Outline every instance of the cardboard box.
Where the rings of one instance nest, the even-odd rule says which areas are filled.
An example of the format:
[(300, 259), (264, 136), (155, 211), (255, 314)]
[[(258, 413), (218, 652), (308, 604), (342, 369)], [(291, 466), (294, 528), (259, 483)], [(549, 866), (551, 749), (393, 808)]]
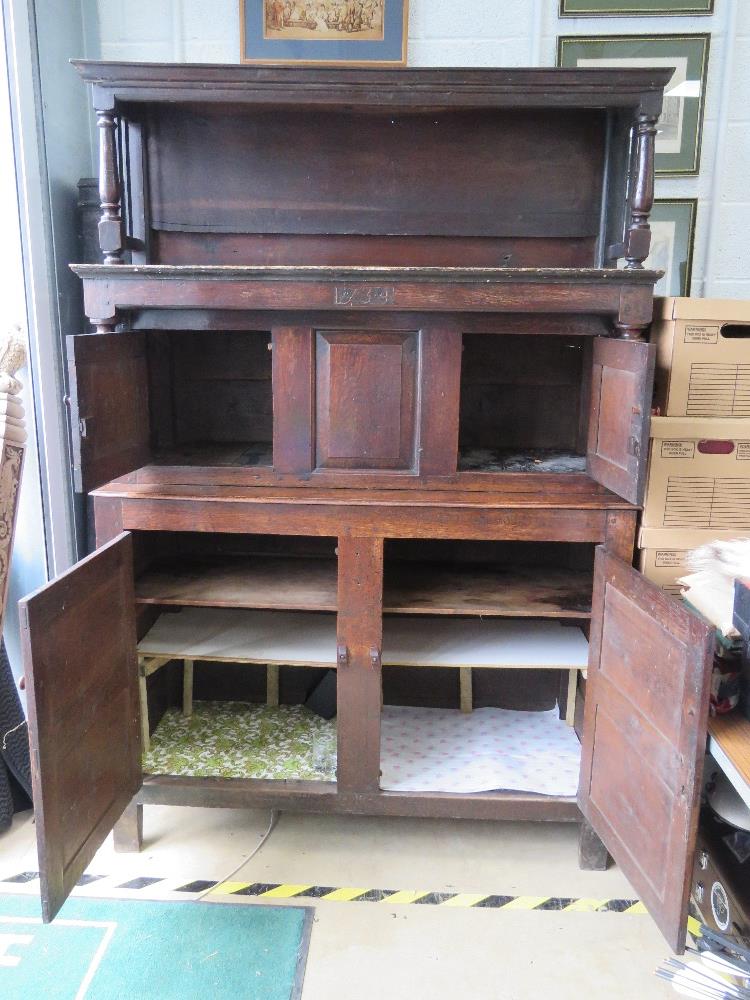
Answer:
[(750, 302), (735, 300), (719, 300), (671, 297), (655, 300), (654, 320), (651, 331), (651, 341), (657, 345), (654, 405), (660, 415), (696, 417), (750, 417)]
[(651, 421), (651, 436), (648, 475), (642, 522), (647, 527), (670, 529), (710, 529), (718, 533), (731, 532), (730, 537), (750, 535), (750, 420), (697, 420), (685, 418), (653, 417)]
[(689, 572), (686, 562), (687, 553), (693, 549), (717, 540), (730, 540), (750, 533), (730, 531), (657, 529), (642, 527), (639, 536), (639, 570), (650, 580), (654, 582), (664, 590), (676, 596), (680, 595), (681, 589), (676, 580)]

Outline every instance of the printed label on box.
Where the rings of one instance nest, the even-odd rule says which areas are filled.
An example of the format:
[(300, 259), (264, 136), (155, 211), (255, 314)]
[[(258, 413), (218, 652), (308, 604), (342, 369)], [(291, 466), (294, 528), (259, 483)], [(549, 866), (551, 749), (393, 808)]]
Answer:
[(736, 444), (736, 460), (746, 460), (750, 461), (750, 441), (738, 441)]
[(661, 447), (661, 457), (668, 458), (692, 459), (695, 455), (695, 442), (688, 440), (663, 440)]
[(681, 550), (656, 550), (655, 557), (655, 567), (683, 567), (685, 553)]
[(719, 330), (719, 326), (706, 326), (686, 325), (684, 332), (684, 343), (699, 344), (715, 344), (718, 342)]

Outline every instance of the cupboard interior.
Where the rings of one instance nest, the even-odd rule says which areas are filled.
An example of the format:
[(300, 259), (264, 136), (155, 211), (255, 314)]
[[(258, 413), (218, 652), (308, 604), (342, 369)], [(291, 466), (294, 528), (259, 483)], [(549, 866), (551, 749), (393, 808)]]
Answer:
[(463, 339), (459, 423), (459, 454), (458, 467), (460, 471), (569, 473), (586, 471), (587, 391), (590, 374), (590, 357), (586, 340), (580, 337), (477, 334), (464, 334)]
[[(521, 791), (565, 797), (575, 795), (580, 756), (579, 741), (574, 728), (579, 673), (587, 664), (593, 546), (549, 543), (387, 540), (385, 547), (383, 687), (381, 718), (381, 788), (386, 791), (467, 793), (485, 791)], [(432, 610), (398, 616), (389, 611), (388, 595), (392, 587), (407, 588), (421, 570), (429, 581)]]
[[(384, 546), (384, 578), (383, 613), (422, 615), (468, 615), (586, 619), (590, 616), (594, 545), (583, 543), (386, 539)], [(139, 605), (262, 608), (282, 610), (335, 611), (337, 582), (336, 545), (335, 538), (174, 532), (138, 533), (136, 600)]]
[[(317, 601), (318, 615), (308, 611), (320, 565), (335, 565), (335, 539), (316, 539), (159, 533), (135, 533), (140, 662), (169, 661), (148, 678), (147, 698), (150, 740), (142, 760), (145, 773), (197, 777), (335, 781), (336, 719), (325, 720), (305, 707), (306, 698), (335, 662), (335, 598)], [(234, 588), (244, 581), (246, 585), (241, 594)]]
[[(330, 780), (335, 761), (335, 721), (325, 721), (302, 707), (336, 661), (336, 539), (150, 532), (136, 535), (136, 591), (142, 639), (159, 615), (178, 635), (181, 618), (194, 646), (161, 646), (161, 653), (183, 653), (149, 680), (149, 715), (154, 736), (145, 767), (168, 766), (182, 774), (222, 777), (272, 777), (274, 766), (287, 778)], [(388, 539), (384, 551), (383, 702), (387, 706), (458, 710), (461, 703), (461, 670), (444, 666), (474, 661), (477, 631), (509, 628), (537, 635), (540, 629), (562, 629), (561, 641), (586, 628), (590, 605), (593, 546), (584, 544), (397, 540)], [(562, 669), (478, 669), (472, 670), (472, 707), (552, 712), (565, 701), (568, 673)], [(229, 762), (209, 750), (226, 726), (233, 736), (246, 731), (263, 773), (253, 763), (240, 775), (235, 755)], [(194, 659), (193, 694), (197, 708), (192, 723), (180, 717), (184, 691), (183, 658)], [(277, 667), (278, 705), (268, 706), (266, 662)], [(205, 642), (214, 643), (218, 657), (242, 656), (247, 662), (222, 662), (205, 656)], [(308, 747), (297, 759), (295, 774), (287, 750), (291, 744)], [(253, 649), (254, 634), (263, 633), (267, 642)], [(431, 666), (436, 650), (447, 664)], [(262, 729), (264, 744), (255, 738)]]
[[(606, 155), (607, 114), (604, 109), (562, 108), (394, 109), (244, 108), (205, 104), (199, 108), (173, 103), (148, 109), (147, 183), (151, 263), (180, 264), (417, 264), (459, 266), (596, 267)], [(538, 157), (539, 142), (544, 142), (545, 157)]]
[[(590, 353), (586, 337), (491, 334), (464, 334), (460, 384), (458, 471), (470, 472), (512, 472), (585, 473)], [(217, 332), (187, 331), (151, 331), (146, 339), (150, 463), (156, 466), (236, 466), (270, 470), (273, 465), (273, 401), (271, 367), (271, 334), (267, 331)], [(430, 391), (429, 385), (422, 385), (421, 396)]]
[(272, 450), (273, 415), (271, 372), (271, 336), (269, 331), (229, 332), (189, 332), (152, 331), (146, 339), (149, 392), (150, 433), (153, 464), (165, 465), (272, 466)]

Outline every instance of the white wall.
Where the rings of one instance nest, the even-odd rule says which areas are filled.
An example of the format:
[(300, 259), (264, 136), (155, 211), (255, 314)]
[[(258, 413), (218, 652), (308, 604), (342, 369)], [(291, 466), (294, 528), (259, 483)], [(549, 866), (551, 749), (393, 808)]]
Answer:
[(2, 116), (3, 139), (10, 151), (8, 109), (12, 116), (16, 176), (7, 168), (4, 172), (3, 196), (4, 280), (13, 286), (3, 289), (0, 320), (5, 325), (17, 323), (26, 329), (29, 345), (29, 368), (20, 374), (29, 432), (12, 559), (7, 611), (3, 624), (9, 658), (16, 675), (21, 671), (17, 600), (68, 567), (75, 557), (73, 508), (67, 418), (62, 401), (65, 393), (64, 337), (80, 331), (83, 323), (80, 286), (67, 265), (78, 256), (76, 210), (78, 178), (92, 173), (90, 118), (79, 81), (68, 63), (69, 57), (86, 51), (84, 25), (96, 24), (95, 9), (83, 12), (95, 0), (3, 0), (3, 23), (7, 74), (3, 73)]
[[(750, 185), (747, 180), (750, 165), (750, 0), (718, 0), (716, 14), (706, 17), (635, 17), (559, 19), (557, 0), (411, 0), (409, 26), (409, 64), (416, 66), (509, 66), (554, 65), (558, 34), (627, 34), (708, 32), (712, 34), (700, 177), (658, 179), (657, 197), (695, 197), (699, 198), (692, 294), (750, 298), (750, 251), (746, 234), (750, 231)], [(94, 0), (98, 23), (89, 26), (90, 35), (98, 39), (101, 59), (238, 62), (240, 48), (238, 0)]]

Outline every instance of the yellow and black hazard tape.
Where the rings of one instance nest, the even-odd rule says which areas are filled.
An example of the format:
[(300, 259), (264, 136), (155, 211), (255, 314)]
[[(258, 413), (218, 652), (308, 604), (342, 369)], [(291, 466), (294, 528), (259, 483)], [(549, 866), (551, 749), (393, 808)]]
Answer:
[[(263, 900), (295, 899), (334, 902), (384, 903), (390, 905), (425, 905), (452, 908), (481, 908), (520, 911), (536, 911), (618, 913), (630, 915), (646, 914), (645, 906), (638, 900), (617, 898), (613, 899), (579, 898), (546, 896), (515, 896), (485, 893), (453, 892), (422, 890), (369, 889), (365, 887), (334, 887), (321, 885), (200, 880), (195, 880), (170, 890), (190, 894), (208, 893), (229, 896), (248, 896)], [(144, 889), (167, 880), (152, 876), (143, 876), (115, 886), (119, 889)], [(26, 883), (39, 878), (39, 872), (24, 872), (1, 881), (14, 884)], [(77, 884), (88, 885), (105, 877), (87, 874)]]
[(336, 887), (312, 885), (226, 882), (217, 884), (212, 890), (213, 894), (249, 896), (264, 900), (293, 899), (313, 899), (317, 901), (383, 903), (389, 905), (426, 905), (453, 908), (485, 908), (524, 911), (593, 912), (646, 913), (638, 899), (600, 899), (541, 896), (514, 896), (485, 893), (443, 892), (420, 890), (371, 889), (360, 887)]

